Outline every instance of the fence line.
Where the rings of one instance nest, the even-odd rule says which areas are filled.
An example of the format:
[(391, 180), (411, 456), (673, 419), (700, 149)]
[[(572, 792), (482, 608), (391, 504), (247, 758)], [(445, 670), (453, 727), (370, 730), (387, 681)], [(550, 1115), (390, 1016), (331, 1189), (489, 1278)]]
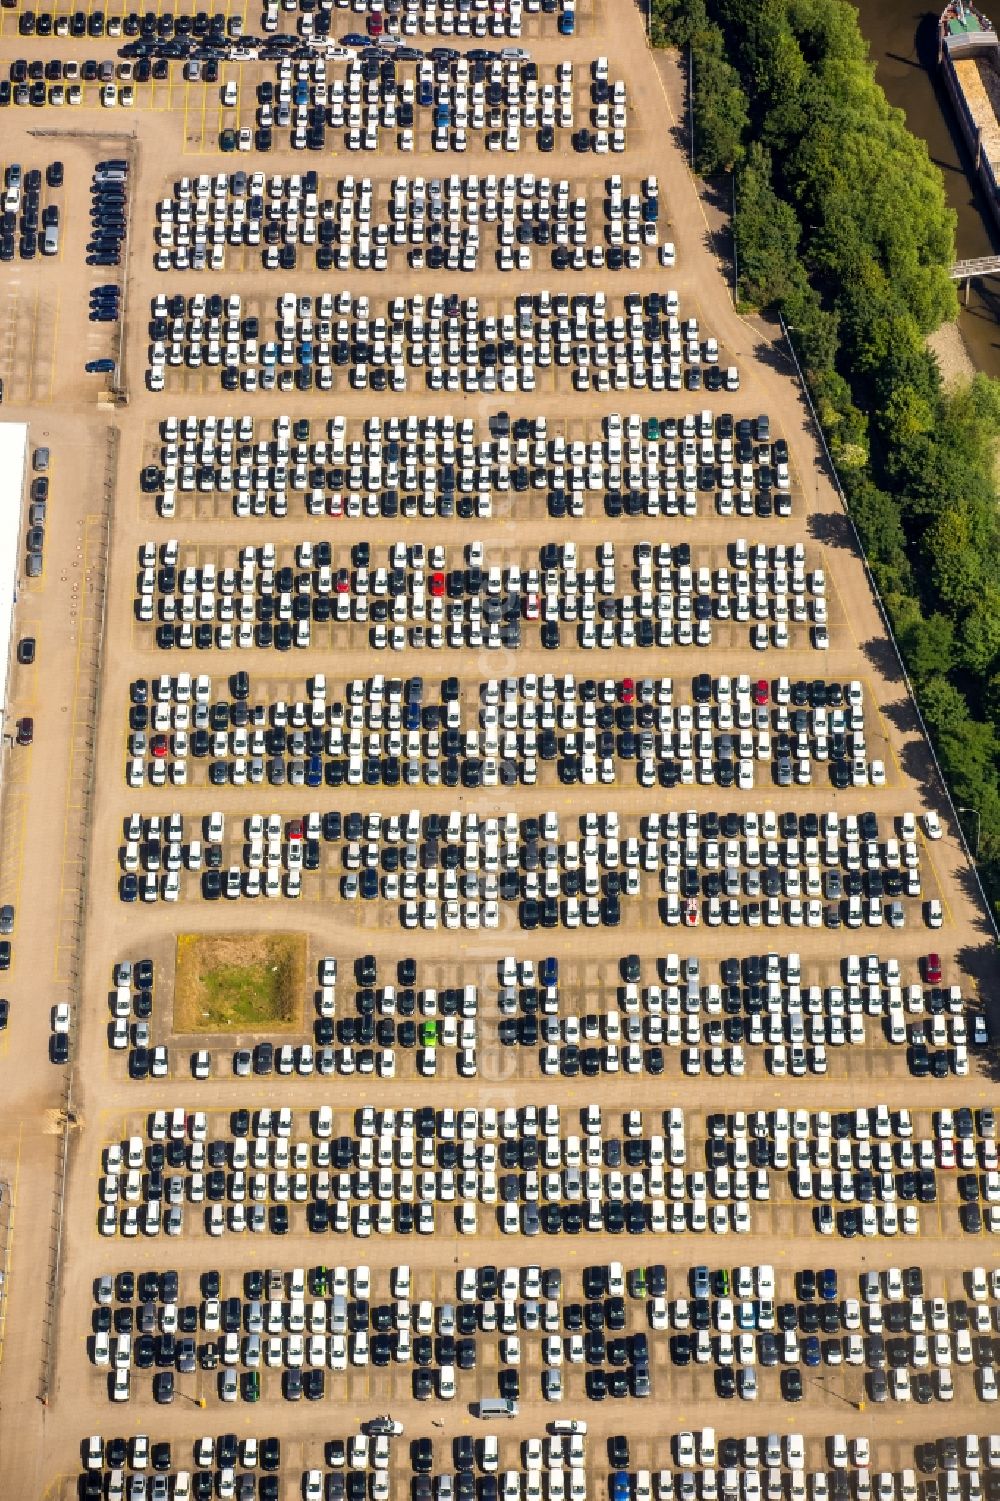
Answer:
[[(96, 562), (96, 608), (85, 613), (82, 590), (78, 629), (93, 631), (84, 673), (90, 685), (86, 700), (87, 712), (80, 719), (75, 715), (80, 702), (74, 703), (73, 758), (82, 753), (83, 771), (80, 788), (80, 806), (76, 826), (79, 832), (74, 858), (79, 870), (75, 899), (69, 920), (71, 935), (67, 990), (72, 1003), (74, 1043), (82, 1008), (84, 925), (88, 891), (95, 765), (94, 748), (102, 700), (101, 666), (106, 619), (108, 567), (114, 511), (119, 442), (118, 428), (110, 426), (108, 432), (100, 542)], [(45, 1313), (43, 1323), (43, 1354), (37, 1394), (39, 1401), (46, 1405), (51, 1393), (55, 1357), (70, 1133), (76, 1122), (73, 1092), (76, 1071), (71, 1067), (67, 1072), (60, 1118), (60, 1141), (54, 1188)], [(64, 862), (71, 856), (64, 849)]]

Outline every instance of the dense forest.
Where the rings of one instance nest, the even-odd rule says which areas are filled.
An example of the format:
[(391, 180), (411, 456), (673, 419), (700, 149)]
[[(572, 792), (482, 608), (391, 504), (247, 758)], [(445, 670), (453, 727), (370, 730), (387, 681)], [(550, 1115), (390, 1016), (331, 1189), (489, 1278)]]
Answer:
[(946, 394), (925, 336), (956, 312), (956, 293), (946, 271), (954, 256), (954, 226), (939, 171), (877, 85), (854, 7), (841, 0), (652, 0), (653, 43), (692, 48), (695, 166), (705, 175), (734, 170), (740, 302), (782, 312), (789, 326), (850, 507), (956, 803), (977, 810), (963, 821), (971, 847), (978, 841), (981, 873), (995, 909), (1000, 911), (1000, 548), (997, 482), (1000, 384), (979, 376), (960, 390)]

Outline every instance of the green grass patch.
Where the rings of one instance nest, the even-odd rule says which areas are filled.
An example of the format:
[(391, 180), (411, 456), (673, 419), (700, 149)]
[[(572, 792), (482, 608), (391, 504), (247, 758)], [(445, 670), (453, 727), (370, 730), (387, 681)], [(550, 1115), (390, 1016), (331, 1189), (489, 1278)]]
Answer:
[(301, 1029), (306, 973), (306, 938), (304, 934), (181, 934), (176, 943), (174, 1010), (174, 1031), (221, 1033), (233, 1031), (247, 1032)]

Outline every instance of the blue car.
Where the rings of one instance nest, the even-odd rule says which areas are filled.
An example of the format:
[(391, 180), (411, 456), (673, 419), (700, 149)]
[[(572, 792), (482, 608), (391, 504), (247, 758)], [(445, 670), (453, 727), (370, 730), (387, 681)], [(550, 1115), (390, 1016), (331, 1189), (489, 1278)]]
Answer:
[(819, 1367), (821, 1358), (819, 1338), (813, 1334), (805, 1338), (802, 1343), (802, 1355), (804, 1364), (808, 1367), (812, 1368)]
[(115, 367), (115, 360), (108, 358), (103, 358), (87, 362), (84, 367), (86, 373), (110, 373), (114, 371)]
[(575, 32), (575, 12), (563, 12), (558, 19), (558, 34), (565, 36), (572, 36)]
[(628, 1472), (623, 1471), (616, 1471), (612, 1473), (611, 1480), (612, 1501), (629, 1501), (630, 1493), (630, 1484)]
[(542, 960), (540, 967), (540, 979), (543, 986), (555, 986), (558, 982), (558, 962), (556, 958), (549, 957)]
[(838, 1282), (836, 1270), (827, 1268), (820, 1271), (818, 1279), (819, 1293), (821, 1298), (826, 1301), (836, 1301), (838, 1294)]

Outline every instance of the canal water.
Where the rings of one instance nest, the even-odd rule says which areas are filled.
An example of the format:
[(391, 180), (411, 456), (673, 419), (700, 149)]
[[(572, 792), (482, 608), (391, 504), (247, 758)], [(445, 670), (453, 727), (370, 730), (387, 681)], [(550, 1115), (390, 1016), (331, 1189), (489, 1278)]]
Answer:
[[(1000, 253), (1000, 237), (972, 174), (972, 165), (956, 125), (950, 104), (937, 78), (936, 63), (938, 10), (927, 10), (915, 0), (858, 0), (861, 28), (870, 46), (877, 79), (891, 104), (904, 110), (910, 131), (926, 140), (931, 158), (943, 172), (948, 201), (957, 213), (957, 251), (960, 258)], [(960, 329), (977, 368), (1000, 378), (1000, 277), (972, 284), (968, 309), (961, 312)], [(1000, 0), (985, 0), (981, 8), (1000, 26)]]

